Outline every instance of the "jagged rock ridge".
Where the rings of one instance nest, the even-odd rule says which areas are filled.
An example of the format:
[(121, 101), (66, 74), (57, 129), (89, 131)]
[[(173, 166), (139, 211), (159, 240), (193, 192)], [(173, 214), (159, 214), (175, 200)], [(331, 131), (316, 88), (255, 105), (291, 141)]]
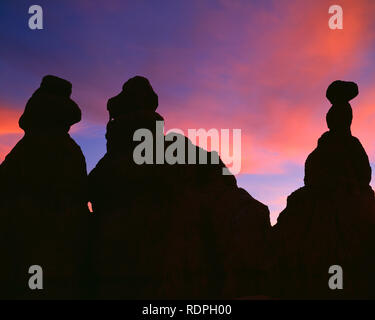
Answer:
[[(126, 82), (121, 93), (107, 102), (110, 118), (107, 127), (107, 152), (89, 175), (90, 197), (97, 220), (96, 227), (93, 264), (96, 272), (98, 297), (131, 298), (211, 298), (234, 297), (263, 294), (266, 270), (269, 266), (268, 236), (270, 231), (269, 214), (267, 207), (254, 199), (244, 190), (237, 187), (234, 176), (222, 176), (223, 163), (202, 165), (135, 164), (133, 160), (133, 150), (136, 144), (132, 139), (134, 131), (140, 127), (155, 132), (155, 121), (164, 120), (156, 111), (158, 99), (148, 80), (142, 77), (134, 77)], [(195, 148), (199, 151), (186, 137), (186, 148)], [(172, 143), (165, 138), (165, 147)], [(208, 153), (208, 160), (212, 157), (212, 153)]]

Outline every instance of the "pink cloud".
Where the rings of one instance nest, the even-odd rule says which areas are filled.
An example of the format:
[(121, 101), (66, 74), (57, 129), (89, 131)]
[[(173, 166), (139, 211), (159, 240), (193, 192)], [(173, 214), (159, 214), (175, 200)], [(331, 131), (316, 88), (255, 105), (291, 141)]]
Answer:
[[(347, 77), (362, 68), (366, 68), (367, 61), (363, 54), (370, 47), (372, 38), (369, 30), (375, 8), (375, 3), (368, 1), (339, 1), (344, 10), (344, 29), (332, 31), (328, 27), (330, 1), (298, 2), (276, 2), (273, 10), (260, 9), (248, 2), (236, 1), (235, 5), (226, 6), (227, 2), (222, 0), (224, 7), (203, 13), (192, 36), (200, 49), (208, 58), (198, 66), (192, 61), (185, 61), (195, 67), (195, 77), (191, 95), (183, 101), (176, 97), (170, 96), (160, 101), (165, 107), (166, 126), (186, 128), (243, 128), (243, 173), (279, 173), (287, 162), (303, 164), (309, 152), (315, 148), (318, 137), (326, 130), (325, 115), (330, 106), (325, 97), (325, 90), (331, 81)], [(363, 99), (355, 119), (356, 125), (372, 127), (369, 118), (360, 114), (372, 113), (371, 101)], [(370, 145), (369, 140), (373, 138), (368, 134), (361, 135), (365, 145)], [(235, 13), (237, 13), (236, 27), (232, 26)], [(231, 37), (241, 41), (230, 42)], [(168, 65), (177, 63), (169, 60)], [(210, 46), (221, 50), (211, 50)], [(240, 21), (247, 16), (248, 20)], [(238, 26), (244, 27), (239, 31)]]

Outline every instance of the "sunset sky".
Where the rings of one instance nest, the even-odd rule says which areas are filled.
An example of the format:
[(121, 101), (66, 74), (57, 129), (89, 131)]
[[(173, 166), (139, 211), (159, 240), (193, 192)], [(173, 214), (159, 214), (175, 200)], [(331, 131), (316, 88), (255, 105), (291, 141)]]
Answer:
[[(84, 119), (72, 128), (71, 134), (80, 145), (86, 157), (89, 171), (105, 153), (105, 126), (108, 119), (105, 102), (120, 91), (123, 83), (135, 74), (148, 77), (159, 98), (158, 112), (165, 118), (166, 129), (179, 128), (187, 132), (188, 128), (242, 129), (242, 171), (237, 177), (239, 185), (270, 208), (272, 222), (285, 206), (287, 196), (303, 184), (304, 160), (316, 146), (317, 140), (326, 129), (325, 115), (330, 105), (324, 94), (327, 87), (335, 79), (350, 80), (358, 83), (360, 94), (352, 103), (354, 118), (351, 132), (360, 139), (373, 165), (375, 157), (375, 0), (318, 0), (312, 1), (290, 0), (188, 0), (140, 0), (124, 1), (74, 0), (52, 1), (0, 0), (0, 162), (23, 134), (17, 123), (27, 100), (39, 85), (42, 77), (48, 73), (70, 80), (73, 85), (72, 97), (82, 109)], [(30, 30), (28, 26), (28, 8), (32, 3), (42, 6), (44, 13), (44, 30)], [(329, 7), (334, 4), (342, 5), (344, 13), (344, 30), (329, 30)]]

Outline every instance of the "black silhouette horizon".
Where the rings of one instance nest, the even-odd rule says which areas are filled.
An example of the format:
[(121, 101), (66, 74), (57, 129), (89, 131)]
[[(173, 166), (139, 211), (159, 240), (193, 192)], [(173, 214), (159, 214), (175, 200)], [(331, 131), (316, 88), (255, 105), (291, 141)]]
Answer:
[[(375, 196), (370, 184), (371, 168), (367, 154), (359, 140), (350, 133), (353, 114), (349, 102), (359, 94), (357, 83), (338, 80), (332, 82), (325, 93), (332, 105), (326, 116), (328, 130), (319, 138), (317, 146), (306, 159), (304, 186), (292, 193), (275, 226), (271, 227), (268, 207), (237, 186), (236, 176), (221, 174), (227, 168), (220, 158), (217, 163), (197, 164), (136, 164), (132, 153), (138, 144), (132, 139), (136, 129), (147, 129), (155, 133), (155, 122), (165, 120), (157, 111), (159, 100), (149, 80), (138, 75), (125, 82), (120, 93), (107, 101), (109, 120), (106, 128), (107, 152), (88, 175), (85, 158), (79, 146), (69, 135), (70, 127), (81, 121), (81, 109), (71, 98), (72, 84), (66, 80), (49, 74), (43, 78), (41, 84), (28, 101), (18, 124), (26, 132), (0, 165), (0, 204), (2, 248), (5, 262), (0, 269), (4, 286), (0, 293), (1, 299), (231, 299), (249, 297), (327, 299), (374, 298), (374, 259)], [(28, 268), (35, 263), (43, 268), (45, 290), (28, 289)], [(329, 285), (329, 268), (335, 265), (341, 266), (345, 273), (344, 289), (333, 290)], [(210, 160), (217, 155), (194, 145), (187, 137), (182, 137), (188, 148), (194, 149), (196, 156), (203, 153)], [(173, 143), (165, 137), (165, 150)], [(88, 201), (92, 204), (93, 214), (88, 211)]]

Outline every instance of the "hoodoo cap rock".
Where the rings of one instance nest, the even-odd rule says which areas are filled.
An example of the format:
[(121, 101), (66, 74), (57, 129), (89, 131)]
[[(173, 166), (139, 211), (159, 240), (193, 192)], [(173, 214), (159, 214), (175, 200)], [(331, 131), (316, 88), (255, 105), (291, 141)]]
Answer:
[(109, 112), (111, 119), (123, 114), (134, 112), (143, 111), (155, 111), (158, 106), (158, 96), (154, 91), (148, 79), (140, 76), (136, 76), (128, 80), (123, 86), (121, 93), (116, 96), (109, 99), (107, 104), (107, 108)]
[(70, 97), (72, 90), (72, 84), (68, 81), (52, 75), (48, 75), (43, 78), (40, 87), (36, 90), (28, 101), (24, 112), (19, 120), (19, 125), (25, 132), (36, 131), (43, 131), (48, 128), (57, 131), (68, 131), (71, 125), (78, 123), (81, 119), (81, 111), (79, 107)]
[(333, 104), (340, 103), (346, 103), (348, 102), (357, 96), (359, 92), (357, 84), (353, 82), (350, 82), (338, 80), (333, 82), (332, 82), (327, 89), (326, 94), (327, 99)]

